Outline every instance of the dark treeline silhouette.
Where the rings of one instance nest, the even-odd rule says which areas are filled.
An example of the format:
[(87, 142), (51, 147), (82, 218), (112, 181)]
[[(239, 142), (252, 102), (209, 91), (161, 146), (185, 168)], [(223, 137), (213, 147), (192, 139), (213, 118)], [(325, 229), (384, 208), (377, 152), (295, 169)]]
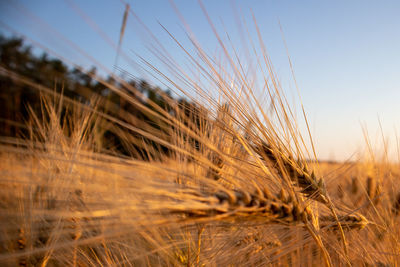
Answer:
[[(183, 98), (174, 99), (168, 91), (164, 91), (157, 87), (153, 87), (145, 81), (125, 80), (116, 80), (109, 76), (106, 80), (96, 79), (96, 68), (86, 72), (78, 68), (71, 68), (58, 59), (52, 58), (45, 53), (39, 56), (34, 54), (31, 47), (25, 44), (21, 38), (7, 38), (0, 35), (0, 56), (1, 60), (0, 81), (0, 103), (1, 107), (0, 126), (0, 136), (20, 137), (27, 135), (26, 125), (30, 117), (30, 109), (36, 114), (42, 114), (43, 109), (41, 99), (42, 92), (28, 83), (15, 78), (10, 73), (15, 74), (32, 83), (62, 94), (67, 97), (86, 105), (96, 96), (102, 96), (103, 104), (99, 110), (111, 114), (120, 120), (127, 122), (138, 128), (152, 127), (152, 133), (160, 135), (167, 135), (174, 131), (173, 127), (164, 125), (159, 116), (154, 116), (155, 112), (161, 116), (161, 109), (173, 115), (180, 113), (192, 118), (192, 125), (188, 125), (188, 121), (183, 122), (191, 128), (199, 128), (201, 123), (200, 107), (194, 103)], [(102, 141), (101, 148), (139, 158), (148, 159), (162, 153), (169, 154), (168, 148), (138, 134), (133, 132), (129, 133), (130, 138), (122, 138), (119, 131), (103, 122), (102, 127)], [(114, 92), (110, 87), (120, 89), (129, 95), (129, 99), (121, 96)], [(61, 124), (63, 119), (59, 118)]]

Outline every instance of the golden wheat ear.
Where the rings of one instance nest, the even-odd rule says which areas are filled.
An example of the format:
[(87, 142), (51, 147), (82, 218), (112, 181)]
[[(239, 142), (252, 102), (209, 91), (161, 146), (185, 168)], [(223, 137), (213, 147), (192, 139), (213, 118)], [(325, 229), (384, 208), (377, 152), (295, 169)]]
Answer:
[(289, 156), (284, 155), (281, 151), (274, 150), (271, 146), (264, 142), (263, 142), (258, 146), (254, 149), (263, 159), (274, 166), (278, 173), (283, 179), (283, 176), (288, 176), (291, 181), (297, 186), (301, 188), (301, 193), (310, 198), (318, 201), (322, 203), (327, 204), (326, 190), (324, 182), (322, 178), (318, 179), (317, 178), (314, 172), (309, 172), (306, 166), (301, 167), (300, 163), (296, 164), (294, 160)]
[[(356, 229), (360, 230), (366, 227), (366, 226), (371, 223), (362, 215), (358, 213), (353, 213), (355, 214), (345, 215), (338, 215), (338, 220), (340, 223), (341, 227), (345, 230), (351, 230)], [(336, 218), (333, 216), (320, 216), (320, 226), (323, 227), (336, 230), (339, 230)]]
[(258, 194), (251, 194), (244, 191), (236, 190), (229, 193), (222, 191), (209, 195), (204, 195), (204, 199), (208, 199), (210, 205), (206, 208), (197, 208), (178, 209), (170, 208), (170, 212), (174, 214), (184, 214), (188, 217), (183, 220), (197, 221), (195, 219), (203, 220), (214, 221), (224, 219), (240, 219), (246, 221), (264, 222), (263, 224), (293, 225), (305, 222), (305, 220), (310, 220), (310, 210), (306, 208), (301, 208), (297, 202), (289, 200), (282, 202), (278, 196), (271, 198), (270, 194), (261, 196)]

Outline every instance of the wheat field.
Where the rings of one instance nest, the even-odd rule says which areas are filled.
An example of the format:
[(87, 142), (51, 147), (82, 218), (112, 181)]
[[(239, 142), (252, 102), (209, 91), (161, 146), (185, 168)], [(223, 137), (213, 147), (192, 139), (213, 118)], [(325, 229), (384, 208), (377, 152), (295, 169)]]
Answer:
[[(242, 63), (225, 43), (221, 43), (221, 56), (226, 64), (222, 65), (195, 44), (193, 54), (188, 54), (194, 67), (206, 80), (201, 81), (173, 63), (174, 77), (161, 71), (159, 67), (143, 61), (154, 74), (168, 81), (175, 91), (183, 93), (194, 105), (186, 105), (163, 93), (158, 96), (168, 105), (168, 109), (157, 104), (136, 87), (115, 76), (117, 84), (90, 73), (91, 77), (108, 88), (125, 104), (124, 108), (115, 105), (109, 97), (92, 93), (89, 101), (84, 102), (65, 96), (59, 85), (49, 88), (1, 66), (1, 73), (41, 94), (39, 114), (32, 109), (23, 136), (0, 137), (0, 218), (0, 264), (6, 266), (398, 266), (400, 262), (400, 171), (398, 163), (372, 156), (365, 160), (342, 162), (319, 162), (308, 131), (300, 130), (299, 124), (308, 122), (303, 109), (299, 119), (280, 84), (260, 35), (256, 41), (260, 48), (254, 51), (258, 69), (257, 74), (265, 80), (264, 88), (260, 88), (242, 67)], [(122, 153), (107, 146), (106, 132), (112, 132), (130, 153)], [(131, 106), (147, 115), (147, 120), (130, 110)]]

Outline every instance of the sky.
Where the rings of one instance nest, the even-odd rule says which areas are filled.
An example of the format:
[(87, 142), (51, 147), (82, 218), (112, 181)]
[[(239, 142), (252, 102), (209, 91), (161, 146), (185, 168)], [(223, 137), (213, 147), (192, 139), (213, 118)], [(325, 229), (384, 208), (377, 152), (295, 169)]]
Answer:
[[(229, 0), (203, 0), (204, 5), (220, 33), (228, 32), (235, 46), (242, 47), (235, 11), (251, 26), (253, 13), (278, 77), (286, 91), (292, 92), (296, 90), (285, 47), (286, 43), (303, 104), (310, 124), (310, 128), (319, 159), (355, 160), (362, 155), (366, 143), (363, 132), (367, 131), (372, 144), (378, 151), (382, 152), (382, 140), (386, 141), (392, 158), (397, 159), (397, 134), (400, 128), (400, 1), (339, 0), (335, 1), (315, 0), (264, 0), (233, 1)], [(184, 62), (187, 58), (160, 25), (164, 26), (186, 47), (191, 47), (177, 12), (168, 0), (79, 0), (3, 0), (0, 4), (0, 31), (8, 35), (13, 34), (8, 27), (13, 28), (16, 32), (46, 46), (68, 60), (86, 68), (103, 65), (111, 71), (116, 61), (116, 49), (126, 2), (130, 4), (131, 9), (143, 23), (129, 15), (121, 50), (132, 62), (120, 56), (117, 65), (139, 79), (151, 80), (152, 76), (138, 68), (133, 61), (140, 62), (139, 55), (155, 64), (156, 60), (148, 48), (152, 42), (143, 25), (147, 27), (156, 38), (166, 46), (177, 62)], [(175, 5), (204, 49), (211, 55), (221, 53), (218, 42), (197, 1), (185, 0), (175, 0)], [(249, 34), (256, 40), (254, 26)], [(76, 53), (75, 44), (84, 54)], [(94, 60), (87, 59), (89, 54)]]

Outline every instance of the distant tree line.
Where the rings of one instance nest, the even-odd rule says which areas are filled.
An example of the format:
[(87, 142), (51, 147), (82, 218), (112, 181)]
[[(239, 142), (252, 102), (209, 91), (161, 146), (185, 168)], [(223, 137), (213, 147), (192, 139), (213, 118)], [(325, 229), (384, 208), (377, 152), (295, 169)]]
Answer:
[[(87, 104), (94, 95), (102, 96), (107, 101), (103, 108), (113, 110), (118, 118), (118, 111), (123, 111), (125, 115), (120, 114), (119, 119), (123, 120), (128, 116), (135, 119), (137, 124), (152, 126), (161, 133), (173, 130), (163, 126), (160, 120), (153, 116), (154, 112), (159, 113), (160, 108), (171, 114), (177, 113), (177, 109), (188, 117), (193, 117), (191, 127), (200, 127), (201, 121), (200, 107), (194, 103), (182, 98), (173, 99), (169, 91), (164, 91), (157, 87), (151, 86), (148, 82), (131, 80), (117, 81), (110, 77), (106, 78), (104, 83), (94, 79), (96, 72), (95, 67), (86, 73), (78, 68), (71, 68), (59, 59), (49, 57), (46, 53), (35, 55), (32, 51), (32, 47), (27, 45), (19, 38), (7, 38), (0, 35), (0, 57), (1, 61), (0, 82), (0, 104), (1, 108), (0, 125), (0, 135), (14, 137), (26, 134), (24, 127), (29, 119), (29, 107), (37, 114), (41, 114), (42, 110), (40, 95), (40, 90), (34, 89), (31, 85), (19, 82), (3, 70), (7, 70), (26, 78), (34, 83), (57, 91), (70, 98), (83, 104)], [(121, 139), (120, 135), (110, 129), (105, 128), (103, 134), (104, 146), (121, 153), (136, 157), (147, 158), (152, 154), (146, 149), (152, 146), (158, 155), (161, 149), (165, 154), (170, 152), (168, 148), (144, 137), (138, 136), (132, 139), (132, 143)], [(123, 83), (134, 88), (145, 97), (141, 97), (131, 91), (128, 96), (138, 105), (133, 105), (131, 101), (117, 94), (106, 85), (109, 84), (116, 88), (126, 87)]]

